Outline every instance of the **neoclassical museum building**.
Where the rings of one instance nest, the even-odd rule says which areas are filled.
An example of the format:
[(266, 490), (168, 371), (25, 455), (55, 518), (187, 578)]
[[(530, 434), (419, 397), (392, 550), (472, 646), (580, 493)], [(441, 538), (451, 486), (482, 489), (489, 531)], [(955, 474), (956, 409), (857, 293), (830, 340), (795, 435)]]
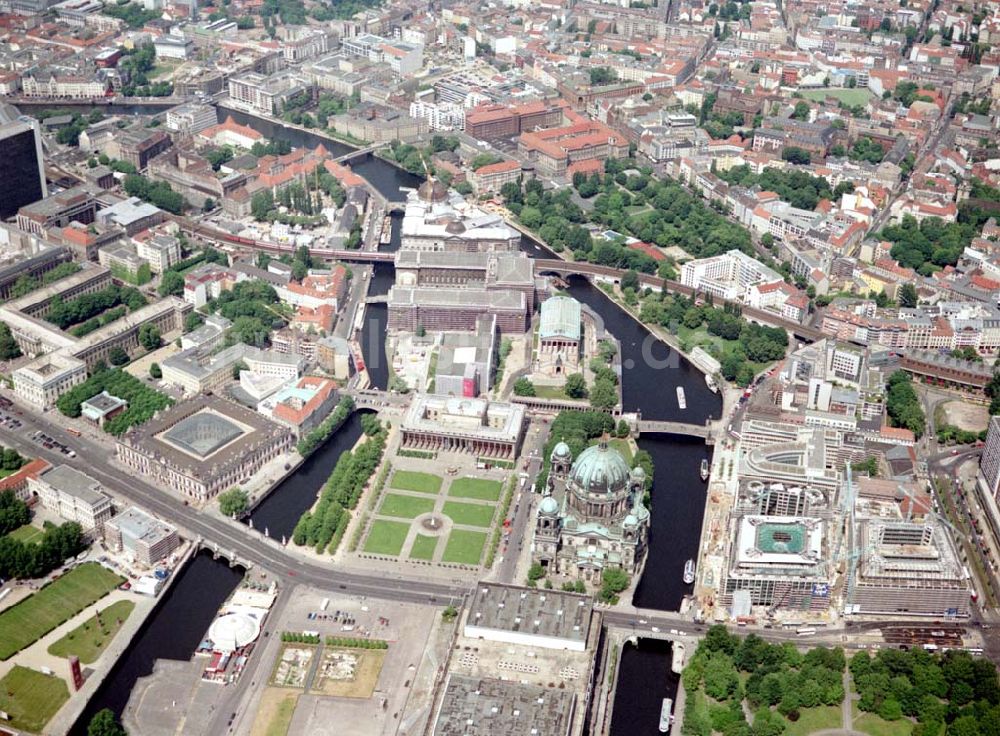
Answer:
[(638, 466), (630, 470), (621, 453), (604, 442), (588, 447), (574, 460), (566, 443), (560, 441), (554, 448), (545, 496), (539, 504), (535, 532), (534, 559), (550, 572), (598, 583), (605, 568), (621, 568), (632, 576), (640, 572), (646, 557), (650, 516), (642, 501), (647, 474)]

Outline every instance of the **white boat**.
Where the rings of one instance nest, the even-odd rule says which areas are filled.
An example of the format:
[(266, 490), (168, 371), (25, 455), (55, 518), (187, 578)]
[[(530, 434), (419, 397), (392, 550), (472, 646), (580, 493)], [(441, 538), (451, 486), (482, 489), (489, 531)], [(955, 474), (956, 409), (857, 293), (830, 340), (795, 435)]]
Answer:
[(718, 386), (715, 381), (711, 374), (705, 373), (705, 379), (707, 387), (714, 393), (718, 393)]
[(676, 388), (677, 398), (680, 409), (686, 409), (686, 400), (684, 391), (683, 387), (679, 386)]
[(700, 474), (701, 479), (705, 482), (708, 478), (710, 473), (709, 466), (707, 459), (703, 459), (701, 463)]
[(659, 726), (659, 731), (662, 733), (666, 733), (670, 730), (670, 726), (673, 720), (672, 711), (672, 698), (664, 698), (662, 702)]
[(685, 564), (683, 575), (684, 584), (692, 584), (695, 579), (695, 568), (693, 559), (689, 559)]

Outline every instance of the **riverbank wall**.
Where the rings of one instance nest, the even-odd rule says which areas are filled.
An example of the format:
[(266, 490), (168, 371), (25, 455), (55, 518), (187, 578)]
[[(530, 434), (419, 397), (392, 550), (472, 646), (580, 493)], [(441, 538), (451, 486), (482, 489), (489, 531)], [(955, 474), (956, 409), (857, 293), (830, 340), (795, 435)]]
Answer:
[(87, 678), (80, 690), (72, 694), (69, 701), (61, 708), (43, 730), (47, 734), (67, 734), (84, 711), (88, 703), (108, 676), (120, 658), (125, 655), (136, 637), (161, 606), (171, 588), (191, 559), (199, 550), (199, 545), (193, 542), (189, 544), (188, 548), (167, 579), (157, 598), (156, 604), (141, 616), (129, 616), (101, 657), (98, 664)]

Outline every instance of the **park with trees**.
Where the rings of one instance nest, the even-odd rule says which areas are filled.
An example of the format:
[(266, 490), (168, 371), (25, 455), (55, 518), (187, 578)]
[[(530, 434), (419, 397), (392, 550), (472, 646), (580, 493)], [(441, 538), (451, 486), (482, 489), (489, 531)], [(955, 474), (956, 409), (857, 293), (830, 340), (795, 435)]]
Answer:
[(318, 553), (335, 553), (350, 522), (351, 512), (355, 508), (366, 485), (373, 476), (381, 460), (388, 433), (376, 417), (366, 414), (361, 423), (367, 439), (352, 451), (346, 451), (341, 454), (333, 471), (321, 490), (316, 504), (302, 515), (293, 532), (292, 541), (298, 546), (311, 546)]
[(888, 377), (887, 384), (888, 392), (886, 402), (886, 409), (893, 426), (908, 429), (919, 439), (924, 432), (926, 421), (921, 403), (913, 386), (911, 377), (905, 371), (897, 370)]
[(508, 183), (501, 188), (501, 194), (508, 208), (525, 227), (536, 232), (544, 242), (557, 251), (571, 250), (575, 259), (645, 273), (657, 273), (658, 263), (646, 253), (626, 247), (622, 240), (594, 240), (586, 226), (589, 222), (661, 247), (678, 246), (695, 258), (712, 256), (734, 249), (752, 253), (752, 245), (747, 231), (672, 180), (654, 178), (648, 169), (640, 169), (640, 175), (625, 175), (625, 170), (636, 165), (633, 160), (610, 160), (605, 162), (605, 174), (574, 177), (574, 186), (581, 197), (592, 198), (593, 210), (586, 214), (573, 199), (573, 192), (567, 188), (545, 191), (539, 180), (531, 180), (524, 184)]
[[(58, 295), (53, 298), (44, 319), (64, 330), (74, 325), (81, 327), (113, 308), (122, 305), (129, 311), (134, 311), (146, 305), (146, 298), (135, 288), (112, 284), (98, 291), (67, 300)], [(88, 328), (84, 334), (93, 330)]]
[(210, 300), (205, 306), (205, 311), (209, 313), (217, 313), (231, 321), (232, 325), (227, 334), (227, 344), (231, 345), (240, 342), (254, 346), (262, 347), (268, 344), (271, 331), (284, 324), (284, 318), (276, 291), (272, 286), (262, 281), (248, 280), (237, 283), (231, 290), (222, 291), (218, 298)]
[(759, 372), (771, 363), (784, 357), (788, 344), (788, 336), (784, 328), (758, 325), (744, 320), (738, 305), (726, 304), (718, 308), (710, 301), (700, 306), (692, 299), (679, 294), (649, 293), (643, 300), (639, 309), (639, 319), (645, 323), (666, 328), (679, 337), (681, 350), (687, 352), (699, 345), (720, 362), (722, 377), (741, 386), (747, 386)]
[(772, 644), (753, 634), (743, 638), (731, 633), (722, 625), (711, 627), (684, 669), (682, 679), (686, 694), (681, 733), (685, 736), (711, 736), (714, 732), (730, 736), (779, 736), (786, 731), (803, 734), (826, 728), (839, 728), (841, 724), (841, 704), (845, 697), (843, 674), (847, 664), (843, 650), (818, 647), (803, 654), (792, 643)]
[(173, 404), (173, 400), (149, 387), (140, 380), (119, 369), (98, 366), (90, 378), (59, 397), (55, 405), (63, 415), (72, 418), (81, 416), (81, 403), (104, 391), (128, 402), (126, 410), (106, 421), (103, 426), (104, 431), (116, 436), (123, 434), (129, 427), (149, 420), (157, 412)]

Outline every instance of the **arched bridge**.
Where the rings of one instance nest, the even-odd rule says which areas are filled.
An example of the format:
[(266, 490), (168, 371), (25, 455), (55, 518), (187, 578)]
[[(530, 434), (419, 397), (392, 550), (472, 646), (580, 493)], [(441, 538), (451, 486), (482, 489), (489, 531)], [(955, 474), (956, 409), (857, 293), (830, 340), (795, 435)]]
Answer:
[[(241, 237), (234, 234), (180, 217), (174, 218), (184, 231), (205, 240), (219, 244), (238, 246), (280, 254), (284, 253), (293, 254), (297, 247), (290, 243), (278, 243)], [(369, 263), (376, 262), (393, 262), (394, 254), (390, 252), (321, 248), (312, 247), (309, 252), (316, 257), (340, 261)]]
[[(571, 275), (580, 275), (619, 281), (626, 271), (612, 267), (582, 262), (574, 262), (557, 259), (535, 259), (535, 273), (551, 273), (564, 277)], [(773, 313), (713, 297), (717, 304), (730, 303), (741, 310), (742, 316), (750, 321), (777, 327), (782, 327), (803, 341), (814, 342), (825, 337), (819, 330), (781, 317)], [(638, 277), (641, 286), (659, 290), (664, 290), (689, 296), (695, 295), (695, 289), (675, 281), (666, 280), (652, 275), (639, 273)]]
[(377, 150), (385, 146), (387, 144), (378, 144), (351, 151), (335, 159), (334, 158), (334, 163), (344, 163), (373, 153)]
[(700, 437), (710, 441), (713, 436), (714, 428), (711, 422), (701, 425), (689, 423), (665, 421), (645, 420), (640, 419), (637, 423), (636, 428), (640, 434), (647, 433), (667, 433)]

